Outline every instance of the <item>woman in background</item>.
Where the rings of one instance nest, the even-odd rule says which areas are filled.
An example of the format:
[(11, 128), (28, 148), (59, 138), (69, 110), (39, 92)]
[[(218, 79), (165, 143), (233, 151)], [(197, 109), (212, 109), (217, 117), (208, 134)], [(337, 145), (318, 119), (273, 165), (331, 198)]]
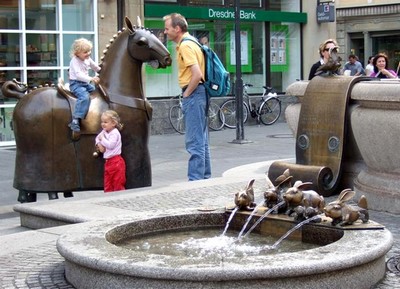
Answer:
[(388, 69), (388, 60), (387, 56), (383, 53), (378, 53), (380, 54), (375, 55), (373, 61), (374, 71), (373, 71), (370, 76), (372, 77), (383, 78), (393, 79), (398, 77), (395, 71)]
[(370, 76), (373, 71), (374, 71), (374, 67), (373, 63), (374, 57), (372, 56), (371, 55), (368, 59), (368, 63), (365, 68), (365, 70), (366, 76)]

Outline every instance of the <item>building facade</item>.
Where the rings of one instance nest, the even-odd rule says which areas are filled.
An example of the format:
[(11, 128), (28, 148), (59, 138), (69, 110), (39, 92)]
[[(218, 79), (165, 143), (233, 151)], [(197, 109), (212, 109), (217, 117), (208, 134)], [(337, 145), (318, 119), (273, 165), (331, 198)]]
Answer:
[[(315, 1), (302, 1), (302, 12), (306, 13), (308, 17), (307, 22), (302, 29), (302, 56), (303, 62), (302, 71), (303, 78), (307, 78), (311, 66), (319, 59), (318, 50), (318, 46), (325, 40), (329, 38), (333, 38), (337, 40), (340, 47), (339, 53), (343, 60), (343, 64), (348, 59), (348, 55), (353, 54), (357, 55), (362, 63), (366, 65), (369, 57), (381, 52), (386, 53), (389, 59), (389, 67), (396, 71), (400, 60), (399, 51), (400, 23), (398, 19), (400, 11), (400, 1), (396, 0), (317, 0)], [(335, 17), (333, 22), (327, 22), (319, 23), (317, 20), (317, 7), (320, 5), (330, 5), (335, 11)]]
[[(276, 1), (249, 0), (240, 2), (240, 19), (241, 75), (244, 83), (250, 83), (254, 85), (252, 92), (262, 92), (262, 85), (272, 86), (279, 91), (283, 91), (285, 87), (300, 77), (301, 25), (307, 22), (307, 15), (301, 12), (300, 2), (296, 0)], [(231, 74), (232, 83), (235, 83), (236, 70), (235, 23), (235, 11), (234, 7), (235, 1), (187, 1), (179, 0), (175, 2), (169, 1), (157, 2), (144, 2), (144, 13), (146, 26), (151, 28), (156, 34), (163, 33), (163, 25), (162, 17), (168, 13), (179, 12), (187, 18), (189, 26), (189, 32), (200, 41), (205, 41), (218, 54), (228, 70)], [(172, 67), (163, 71), (146, 69), (148, 83), (157, 83), (161, 85), (148, 87), (147, 91), (149, 95), (169, 96), (178, 94), (176, 65), (173, 63)], [(166, 44), (175, 60), (175, 44), (166, 40)]]
[(400, 3), (394, 3), (395, 1), (381, 1), (387, 4), (375, 5), (356, 6), (344, 5), (347, 1), (342, 1), (342, 5), (336, 9), (336, 21), (337, 39), (342, 49), (344, 59), (347, 59), (347, 54), (356, 54), (365, 66), (368, 62), (368, 57), (376, 54), (381, 51), (388, 56), (390, 68), (396, 71), (400, 60), (400, 24), (399, 20), (400, 10)]

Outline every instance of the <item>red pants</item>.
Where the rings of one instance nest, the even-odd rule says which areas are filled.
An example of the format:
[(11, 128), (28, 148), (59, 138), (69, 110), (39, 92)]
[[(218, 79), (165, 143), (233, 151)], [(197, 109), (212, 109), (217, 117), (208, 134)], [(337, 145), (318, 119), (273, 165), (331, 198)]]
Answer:
[(125, 177), (126, 168), (124, 159), (119, 155), (105, 160), (104, 175), (104, 192), (110, 192), (122, 190), (125, 190), (126, 176)]

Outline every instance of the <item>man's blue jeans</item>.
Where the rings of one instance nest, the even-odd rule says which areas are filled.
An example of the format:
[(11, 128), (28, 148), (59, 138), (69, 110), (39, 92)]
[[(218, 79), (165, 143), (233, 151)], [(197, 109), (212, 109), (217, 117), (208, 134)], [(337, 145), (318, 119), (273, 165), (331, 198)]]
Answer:
[(70, 91), (77, 97), (77, 101), (75, 106), (75, 110), (73, 116), (75, 118), (77, 118), (84, 119), (89, 109), (90, 101), (90, 93), (95, 90), (95, 88), (92, 84), (80, 81), (74, 80), (70, 80)]
[(207, 179), (211, 177), (211, 170), (210, 155), (208, 133), (208, 128), (206, 114), (206, 106), (207, 98), (204, 85), (199, 85), (195, 91), (189, 96), (182, 99), (182, 109), (185, 119), (185, 141), (186, 149), (190, 156), (188, 164), (188, 177), (189, 181)]

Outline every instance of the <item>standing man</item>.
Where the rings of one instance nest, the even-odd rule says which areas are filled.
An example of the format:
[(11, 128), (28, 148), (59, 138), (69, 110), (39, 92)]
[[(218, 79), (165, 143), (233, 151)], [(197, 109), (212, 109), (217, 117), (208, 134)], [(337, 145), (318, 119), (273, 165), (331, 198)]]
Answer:
[(189, 181), (207, 179), (211, 177), (211, 170), (206, 109), (207, 97), (203, 81), (205, 73), (205, 61), (202, 50), (195, 42), (188, 40), (183, 42), (183, 38), (192, 37), (188, 32), (188, 25), (186, 19), (181, 15), (177, 13), (173, 13), (164, 17), (165, 27), (165, 33), (170, 40), (176, 43), (177, 58), (178, 66), (178, 77), (179, 85), (182, 90), (182, 109), (185, 120), (185, 143), (186, 149), (190, 155), (188, 166), (188, 177)]

